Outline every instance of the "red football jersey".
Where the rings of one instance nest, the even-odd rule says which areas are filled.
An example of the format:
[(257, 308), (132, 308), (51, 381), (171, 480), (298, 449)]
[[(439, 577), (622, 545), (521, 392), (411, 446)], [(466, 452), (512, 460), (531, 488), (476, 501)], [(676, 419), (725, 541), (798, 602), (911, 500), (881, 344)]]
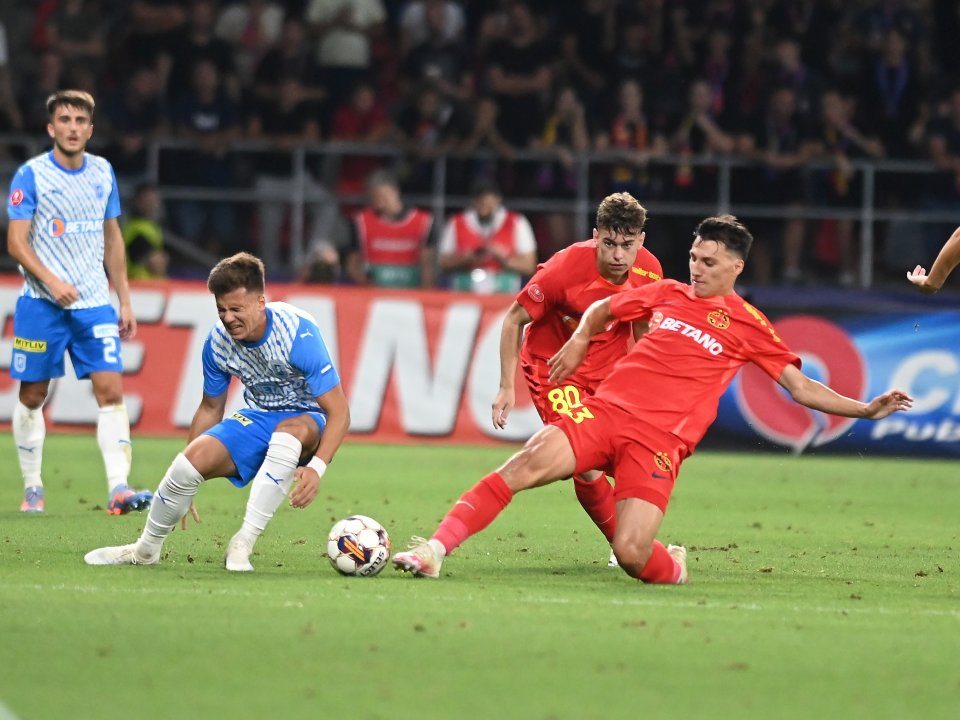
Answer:
[[(547, 261), (542, 263), (516, 299), (532, 318), (524, 337), (520, 357), (523, 365), (545, 364), (562, 346), (577, 327), (583, 313), (593, 302), (635, 287), (655, 282), (662, 277), (661, 263), (645, 248), (641, 248), (625, 282), (621, 285), (615, 285), (599, 275), (596, 265), (596, 243), (593, 239), (576, 243), (558, 252)], [(590, 390), (605, 377), (613, 363), (627, 352), (631, 335), (631, 324), (614, 321), (602, 332), (593, 337), (585, 361), (568, 381)]]
[(741, 366), (751, 361), (776, 381), (788, 364), (801, 365), (800, 358), (785, 346), (767, 317), (736, 294), (699, 299), (689, 285), (672, 280), (663, 281), (613, 296), (610, 312), (622, 321), (648, 319), (651, 329), (614, 368), (596, 390), (595, 395), (623, 408), (645, 423), (678, 436), (692, 451), (716, 417), (719, 400)]

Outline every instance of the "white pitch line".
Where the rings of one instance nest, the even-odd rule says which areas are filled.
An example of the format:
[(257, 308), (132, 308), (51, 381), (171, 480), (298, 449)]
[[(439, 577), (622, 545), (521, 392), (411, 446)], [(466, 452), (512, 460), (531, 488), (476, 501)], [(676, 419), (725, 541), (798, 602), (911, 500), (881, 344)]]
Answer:
[[(532, 596), (516, 598), (521, 603), (533, 605), (590, 605), (605, 604), (613, 606), (663, 608), (703, 609), (716, 611), (781, 612), (828, 614), (947, 617), (960, 619), (960, 610), (941, 610), (912, 607), (854, 606), (839, 607), (821, 606), (766, 606), (755, 603), (724, 603), (651, 597), (588, 599), (578, 600), (567, 598)], [(67, 592), (84, 594), (183, 595), (218, 595), (236, 597), (271, 599), (282, 607), (303, 608), (303, 600), (324, 597), (316, 593), (299, 593), (284, 597), (268, 591), (253, 591), (227, 587), (213, 589), (200, 587), (110, 588), (92, 585), (42, 584), (5, 585), (0, 592), (1, 597), (4, 591)], [(440, 590), (433, 598), (419, 596), (416, 602), (428, 602), (432, 599), (445, 603), (453, 599)], [(379, 594), (364, 597), (384, 602), (398, 600), (394, 595)], [(464, 602), (472, 602), (476, 599), (473, 595), (455, 598)], [(0, 720), (8, 720), (1, 715)]]
[(19, 718), (0, 700), (0, 720), (19, 720)]

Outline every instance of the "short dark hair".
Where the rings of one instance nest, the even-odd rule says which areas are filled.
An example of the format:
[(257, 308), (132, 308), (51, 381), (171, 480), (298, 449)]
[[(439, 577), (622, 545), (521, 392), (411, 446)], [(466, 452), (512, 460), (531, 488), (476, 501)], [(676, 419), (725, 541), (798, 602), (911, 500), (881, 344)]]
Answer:
[(708, 217), (701, 221), (697, 227), (694, 235), (703, 240), (711, 240), (722, 244), (731, 252), (746, 260), (749, 254), (753, 241), (752, 233), (732, 214), (723, 214), (721, 215)]
[(92, 119), (95, 108), (95, 102), (93, 96), (89, 93), (85, 91), (76, 89), (69, 89), (67, 90), (60, 90), (48, 96), (46, 103), (46, 108), (49, 118), (52, 120), (57, 109), (61, 107), (66, 107), (79, 108), (85, 110)]
[(481, 176), (474, 181), (471, 186), (470, 197), (474, 199), (490, 194), (496, 195), (502, 198), (502, 193), (497, 183), (489, 177)]
[(639, 201), (629, 193), (625, 192), (610, 194), (602, 200), (598, 207), (596, 214), (596, 228), (605, 229), (621, 235), (634, 235), (640, 233), (644, 228), (647, 218), (647, 211)]
[(217, 298), (241, 288), (254, 292), (263, 293), (265, 286), (265, 271), (263, 262), (252, 254), (245, 252), (240, 252), (217, 263), (211, 271), (208, 278), (207, 285), (210, 292)]

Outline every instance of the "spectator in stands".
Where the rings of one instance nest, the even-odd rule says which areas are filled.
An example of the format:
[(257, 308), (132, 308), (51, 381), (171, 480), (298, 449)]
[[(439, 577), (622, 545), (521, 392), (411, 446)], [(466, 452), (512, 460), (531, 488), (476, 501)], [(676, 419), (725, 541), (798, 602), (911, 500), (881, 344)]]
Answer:
[[(734, 138), (721, 124), (721, 118), (715, 113), (710, 84), (700, 77), (690, 85), (687, 97), (687, 104), (678, 122), (674, 123), (668, 140), (670, 152), (684, 159), (696, 156), (706, 156), (731, 153), (734, 149)], [(716, 187), (714, 167), (695, 167), (691, 164), (682, 162), (675, 167), (670, 194), (677, 199), (701, 200), (713, 195)]]
[[(866, 159), (881, 159), (885, 151), (879, 140), (866, 134), (855, 126), (855, 99), (841, 94), (838, 90), (832, 89), (825, 92), (819, 102), (822, 117), (819, 126), (811, 139), (811, 158), (830, 161), (833, 166), (826, 170), (817, 170), (814, 175), (814, 196), (819, 206), (839, 208), (853, 208), (861, 200), (862, 174), (852, 168), (851, 161)], [(839, 284), (850, 287), (856, 283), (858, 272), (853, 219), (820, 220), (814, 255), (822, 262), (839, 267)]]
[(889, 156), (896, 158), (904, 158), (914, 155), (922, 140), (923, 127), (926, 110), (924, 103), (925, 90), (915, 64), (909, 57), (906, 37), (897, 29), (891, 29), (886, 33), (881, 52), (875, 60), (867, 64), (859, 87), (863, 100), (864, 118), (870, 122), (869, 130), (880, 138)]
[(526, 148), (540, 132), (545, 121), (543, 98), (551, 90), (550, 54), (540, 38), (540, 32), (529, 5), (521, 0), (511, 5), (508, 10), (510, 25), (507, 37), (494, 43), (490, 48), (487, 64), (486, 82), (498, 107), (496, 122), (499, 134), (513, 147)]
[(21, 103), (24, 128), (27, 132), (38, 133), (46, 132), (46, 128), (49, 122), (49, 115), (46, 109), (46, 101), (49, 96), (63, 87), (63, 64), (59, 54), (52, 51), (44, 51), (38, 56), (35, 72), (24, 84), (21, 91)]
[[(321, 141), (320, 127), (300, 80), (295, 77), (283, 77), (275, 80), (278, 90), (277, 99), (257, 101), (247, 121), (247, 136), (252, 139), (262, 139), (269, 143), (271, 151), (256, 154), (257, 175), (254, 186), (261, 201), (258, 206), (258, 255), (269, 267), (278, 267), (289, 262), (281, 263), (280, 252), (283, 242), (284, 221), (297, 188), (291, 152), (297, 149)], [(330, 192), (307, 171), (302, 180), (305, 205), (309, 208), (310, 221), (306, 229), (305, 236), (310, 247), (336, 245), (336, 231), (339, 213), (336, 201)]]
[(107, 95), (103, 113), (106, 135), (110, 140), (106, 155), (113, 165), (119, 181), (127, 184), (143, 181), (147, 168), (147, 144), (167, 130), (165, 119), (168, 115), (158, 73), (154, 68), (147, 66), (134, 67), (119, 89)]
[(661, 130), (650, 123), (644, 105), (644, 95), (642, 87), (637, 80), (627, 79), (620, 84), (617, 111), (604, 130), (597, 134), (595, 144), (598, 151), (614, 150), (622, 161), (612, 166), (610, 177), (610, 192), (627, 192), (639, 199), (648, 198), (654, 190), (653, 183), (654, 179), (653, 172), (648, 163), (649, 158), (665, 154), (668, 146), (666, 138)]
[(311, 0), (306, 7), (304, 17), (317, 41), (316, 48), (318, 62), (322, 69), (334, 106), (346, 101), (357, 84), (372, 77), (372, 46), (383, 34), (386, 17), (386, 11), (382, 0)]
[(107, 29), (102, 4), (99, 0), (60, 0), (57, 8), (50, 17), (46, 27), (46, 47), (58, 53), (66, 64), (73, 68), (80, 66), (96, 74), (100, 71), (106, 54), (106, 37)]
[(598, 120), (603, 107), (604, 94), (608, 86), (608, 72), (616, 42), (616, 3), (612, 0), (584, 0), (584, 2), (560, 4), (557, 11), (557, 30), (560, 37), (560, 45), (552, 70), (554, 84), (558, 86), (573, 86), (588, 112), (590, 123)]
[[(790, 84), (776, 88), (770, 97), (767, 111), (760, 123), (738, 138), (739, 151), (758, 165), (741, 176), (746, 188), (742, 197), (748, 202), (777, 205), (799, 208), (806, 202), (802, 172), (803, 165), (812, 155), (813, 149), (809, 142), (809, 129), (804, 125), (798, 109), (795, 89)], [(804, 279), (802, 268), (805, 222), (799, 214), (789, 214), (782, 223), (761, 220), (759, 224), (768, 224), (767, 236), (781, 238), (782, 256), (779, 263), (785, 282), (799, 285)], [(769, 283), (771, 260), (769, 248), (758, 242), (753, 262), (754, 279), (763, 284)]]
[(768, 79), (767, 95), (784, 86), (792, 87), (796, 98), (797, 112), (803, 122), (811, 126), (819, 119), (819, 100), (823, 90), (823, 82), (816, 72), (801, 59), (801, 46), (800, 41), (789, 36), (777, 40), (774, 50), (774, 63)]
[(426, 84), (416, 93), (411, 104), (402, 110), (398, 122), (398, 128), (402, 136), (402, 142), (407, 153), (409, 166), (407, 186), (414, 191), (427, 192), (432, 190), (434, 158), (447, 156), (457, 144), (464, 132), (462, 116), (457, 111), (456, 106), (443, 100), (434, 85)]
[(161, 85), (166, 90), (174, 54), (174, 48), (180, 43), (187, 16), (187, 3), (183, 0), (132, 0), (126, 7), (127, 15), (119, 27), (127, 32), (121, 32), (121, 39), (110, 63), (113, 67), (124, 68), (147, 66), (154, 68), (159, 74)]
[(402, 10), (399, 19), (400, 40), (399, 47), (401, 57), (405, 57), (413, 48), (424, 43), (433, 36), (442, 44), (463, 45), (463, 36), (466, 24), (466, 15), (461, 4), (452, 0), (410, 0)]
[(534, 149), (551, 152), (557, 159), (542, 162), (538, 170), (536, 186), (541, 196), (550, 197), (573, 197), (576, 191), (577, 173), (576, 160), (578, 155), (588, 150), (590, 139), (584, 107), (574, 87), (566, 86), (558, 89), (553, 110), (548, 117), (540, 136), (534, 139), (532, 144)]
[(474, 91), (474, 79), (470, 67), (471, 59), (468, 53), (468, 47), (450, 36), (451, 31), (447, 24), (445, 8), (453, 3), (429, 2), (423, 4), (423, 14), (424, 28), (423, 39), (413, 46), (405, 56), (402, 69), (404, 95), (408, 97), (423, 85), (429, 85), (441, 95), (441, 99), (447, 104), (462, 105), (472, 99)]
[[(376, 144), (386, 142), (394, 137), (396, 130), (370, 82), (361, 80), (354, 88), (349, 102), (338, 107), (335, 113), (330, 139), (361, 143)], [(349, 154), (340, 161), (337, 188), (338, 193), (355, 194), (362, 192), (367, 177), (382, 164), (382, 160), (376, 156)]]
[[(167, 153), (167, 159), (170, 164), (163, 176), (176, 184), (222, 191), (234, 184), (235, 172), (229, 153), (230, 145), (240, 137), (240, 109), (221, 87), (220, 77), (215, 63), (204, 59), (195, 66), (189, 91), (181, 96), (173, 110), (173, 123), (177, 137), (196, 142), (196, 149)], [(183, 199), (175, 202), (171, 209), (180, 234), (221, 256), (242, 248), (245, 239), (236, 236), (235, 207), (226, 200)]]
[(368, 179), (368, 206), (355, 214), (352, 238), (346, 253), (346, 270), (349, 280), (356, 284), (396, 288), (432, 288), (435, 283), (435, 262), (432, 213), (421, 209), (404, 207), (398, 180), (389, 171), (377, 170)]
[[(960, 85), (953, 88), (947, 99), (945, 114), (932, 120), (927, 131), (927, 152), (939, 172), (929, 178), (927, 191), (922, 199), (923, 206), (930, 210), (955, 213), (960, 210)], [(930, 223), (925, 226), (925, 256), (935, 256), (944, 236), (949, 236), (956, 224)]]
[(24, 129), (24, 120), (16, 99), (11, 79), (9, 49), (7, 33), (5, 24), (0, 20), (0, 119), (0, 132), (17, 132)]
[(243, 0), (231, 3), (221, 10), (213, 25), (214, 36), (230, 44), (233, 49), (233, 61), (242, 87), (249, 87), (253, 80), (253, 73), (262, 58), (280, 40), (285, 12), (282, 4), (266, 0)]
[(161, 224), (162, 204), (159, 190), (154, 184), (144, 183), (136, 188), (130, 210), (121, 228), (127, 252), (127, 276), (132, 279), (164, 279), (168, 276), (169, 256), (164, 245), (164, 232)]
[(279, 40), (259, 61), (254, 71), (252, 86), (254, 101), (276, 101), (281, 93), (277, 78), (296, 78), (300, 84), (302, 99), (311, 103), (311, 114), (318, 118), (321, 132), (329, 130), (329, 125), (323, 124), (328, 114), (326, 107), (327, 92), (323, 82), (323, 74), (307, 41), (305, 27), (301, 19), (293, 15), (288, 15), (284, 20)]
[(251, 86), (254, 71), (265, 54), (276, 45), (281, 36), (285, 15), (284, 7), (280, 3), (267, 0), (243, 0), (229, 4), (219, 12), (214, 24), (214, 36), (230, 44), (233, 49), (233, 59), (241, 85), (247, 87)]
[(517, 293), (522, 285), (523, 279), (532, 275), (536, 268), (537, 246), (530, 223), (522, 214), (505, 209), (500, 189), (490, 181), (479, 180), (474, 187), (470, 208), (451, 217), (443, 232), (438, 249), (440, 267), (447, 277), (451, 289), (484, 293), (496, 292)]
[(166, 87), (168, 98), (171, 103), (175, 103), (191, 86), (193, 69), (202, 61), (211, 62), (216, 68), (222, 90), (232, 102), (239, 102), (241, 98), (241, 87), (234, 59), (234, 49), (232, 45), (214, 35), (214, 25), (216, 18), (216, 5), (214, 0), (191, 0), (184, 33), (180, 34), (179, 40), (173, 48), (173, 61)]

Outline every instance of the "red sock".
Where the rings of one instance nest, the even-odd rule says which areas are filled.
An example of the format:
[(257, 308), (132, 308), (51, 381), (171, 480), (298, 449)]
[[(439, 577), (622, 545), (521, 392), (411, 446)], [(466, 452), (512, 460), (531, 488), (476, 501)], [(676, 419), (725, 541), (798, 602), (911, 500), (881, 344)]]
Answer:
[(665, 545), (654, 539), (652, 554), (639, 574), (638, 579), (645, 583), (658, 584), (676, 584), (680, 577), (681, 568), (667, 551)]
[(485, 477), (463, 495), (444, 518), (432, 537), (443, 544), (447, 553), (451, 552), (469, 537), (486, 528), (509, 503), (513, 497), (513, 493), (498, 473), (494, 472)]
[(574, 475), (573, 479), (576, 495), (581, 505), (606, 538), (608, 542), (612, 543), (616, 526), (616, 503), (611, 485), (605, 478), (601, 477), (594, 481), (586, 481), (579, 475)]

